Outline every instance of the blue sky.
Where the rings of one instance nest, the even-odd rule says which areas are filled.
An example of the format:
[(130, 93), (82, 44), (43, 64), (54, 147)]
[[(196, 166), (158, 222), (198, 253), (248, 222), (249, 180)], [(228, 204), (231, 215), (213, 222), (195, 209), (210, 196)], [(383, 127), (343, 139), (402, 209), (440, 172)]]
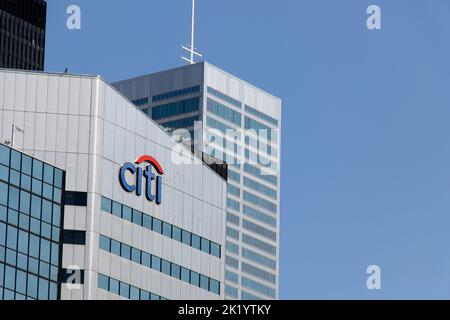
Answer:
[[(446, 0), (280, 0), (276, 1), (258, 0), (198, 0), (197, 46), (208, 61), (282, 98), (283, 102), (281, 264), (281, 299), (450, 299), (450, 23), (450, 2)], [(131, 0), (127, 1), (85, 0), (49, 0), (46, 71), (63, 71), (67, 66), (72, 73), (101, 74), (108, 82), (182, 65), (180, 45), (189, 41), (190, 0)], [(67, 31), (65, 8), (74, 3), (80, 5), (82, 12), (82, 31)], [(371, 291), (366, 288), (366, 267), (374, 263), (382, 268), (382, 291)], [(380, 5), (382, 12), (382, 31), (369, 31), (366, 27), (366, 8), (371, 4)]]

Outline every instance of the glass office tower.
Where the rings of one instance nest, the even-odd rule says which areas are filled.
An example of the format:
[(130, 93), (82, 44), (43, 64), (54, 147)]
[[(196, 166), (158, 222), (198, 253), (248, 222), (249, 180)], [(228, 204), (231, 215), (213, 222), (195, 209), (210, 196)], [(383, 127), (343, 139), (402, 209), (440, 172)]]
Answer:
[(36, 70), (40, 71), (44, 70), (46, 17), (47, 7), (45, 0), (0, 0), (0, 68), (6, 68), (30, 70)]
[(64, 171), (2, 144), (0, 144), (0, 300), (57, 300), (60, 296), (59, 270), (61, 265), (63, 212), (64, 176)]
[(200, 63), (117, 82), (114, 86), (169, 132), (174, 132), (178, 136), (185, 136), (178, 129), (183, 129), (189, 134), (193, 148), (225, 161), (228, 165), (228, 174), (225, 273), (225, 295), (227, 299), (278, 299), (279, 261), (280, 175), (279, 166), (280, 162), (281, 100), (274, 96), (206, 62)]

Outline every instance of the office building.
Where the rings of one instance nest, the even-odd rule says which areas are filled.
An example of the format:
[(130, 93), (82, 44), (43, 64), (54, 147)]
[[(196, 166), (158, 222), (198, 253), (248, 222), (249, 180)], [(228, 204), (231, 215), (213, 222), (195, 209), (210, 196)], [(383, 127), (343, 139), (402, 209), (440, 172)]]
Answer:
[(188, 149), (178, 143), (142, 111), (99, 77), (56, 74), (0, 69), (0, 213), (0, 299), (122, 299), (145, 300), (178, 299), (185, 300), (225, 299), (225, 262), (226, 185), (226, 166), (218, 165), (219, 175)]
[(0, 0), (0, 68), (6, 68), (30, 70), (44, 70), (46, 17), (47, 5), (44, 0)]
[(183, 138), (190, 137), (193, 148), (226, 161), (228, 165), (226, 241), (225, 295), (227, 299), (278, 299), (279, 267), (280, 173), (280, 160), (281, 103), (280, 99), (206, 62), (195, 64), (125, 80), (112, 84), (121, 92), (169, 132)]

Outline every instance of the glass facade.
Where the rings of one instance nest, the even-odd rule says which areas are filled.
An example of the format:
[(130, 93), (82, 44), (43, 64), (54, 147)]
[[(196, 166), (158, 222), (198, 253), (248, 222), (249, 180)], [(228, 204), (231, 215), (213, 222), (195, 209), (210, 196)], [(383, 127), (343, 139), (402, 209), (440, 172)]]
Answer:
[(199, 106), (200, 102), (198, 97), (196, 98), (188, 99), (175, 102), (167, 104), (156, 106), (152, 108), (152, 118), (155, 120), (159, 120), (161, 119), (199, 111)]
[[(275, 257), (277, 253), (277, 224), (279, 188), (276, 172), (278, 167), (278, 120), (246, 104), (244, 115), (234, 107), (242, 109), (243, 103), (213, 88), (208, 87), (206, 126), (208, 146), (212, 147), (211, 154), (228, 162), (232, 159), (237, 159), (235, 170), (228, 170), (227, 206), (226, 249), (226, 279), (225, 294), (227, 298), (238, 299), (262, 299), (275, 298), (277, 279), (277, 263)], [(209, 136), (210, 129), (216, 129), (225, 135), (235, 128), (241, 129), (234, 132), (235, 141), (231, 141), (229, 136), (223, 139), (224, 145), (222, 150), (219, 142)], [(252, 276), (254, 279), (239, 277), (237, 273), (230, 270)], [(246, 291), (239, 291), (230, 284), (246, 287)], [(242, 248), (230, 241), (242, 241)], [(229, 144), (235, 144), (234, 151), (229, 148)], [(269, 268), (275, 272), (271, 273), (261, 268)], [(231, 157), (230, 150), (235, 152)], [(244, 134), (244, 141), (240, 140)], [(244, 161), (243, 166), (239, 166)]]
[(211, 87), (207, 87), (209, 88), (207, 89), (208, 93), (229, 103), (239, 108), (242, 108), (242, 103), (239, 101), (217, 90)]
[(240, 127), (241, 125), (241, 115), (240, 113), (229, 108), (220, 103), (208, 98), (207, 101), (207, 110), (212, 113), (219, 117)]
[(178, 90), (177, 90), (166, 93), (153, 96), (153, 102), (156, 102), (168, 99), (171, 99), (176, 97), (190, 94), (197, 93), (200, 91), (200, 86), (195, 86)]
[(245, 111), (254, 116), (258, 117), (258, 118), (270, 123), (271, 124), (277, 126), (278, 126), (278, 120), (265, 114), (265, 113), (259, 111), (247, 105), (245, 107)]
[(170, 121), (162, 123), (161, 126), (165, 127), (166, 128), (174, 130), (174, 129), (187, 128), (193, 128), (194, 126), (195, 121), (199, 121), (199, 116), (193, 116), (195, 117), (190, 117), (177, 120)]
[(149, 102), (148, 98), (141, 98), (139, 99), (133, 100), (132, 103), (139, 107), (147, 106)]
[(0, 144), (0, 299), (7, 300), (58, 300), (60, 293), (59, 273), (61, 262), (63, 213), (64, 172), (61, 170), (8, 147)]

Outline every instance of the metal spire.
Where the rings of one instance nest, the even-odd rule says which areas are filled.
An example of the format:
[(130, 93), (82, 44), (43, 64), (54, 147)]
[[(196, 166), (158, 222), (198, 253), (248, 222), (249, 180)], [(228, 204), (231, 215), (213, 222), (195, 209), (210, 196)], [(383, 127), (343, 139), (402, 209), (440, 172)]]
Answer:
[(181, 58), (191, 64), (195, 64), (195, 59), (194, 61), (195, 56), (202, 57), (203, 57), (201, 54), (195, 51), (196, 49), (194, 44), (195, 40), (195, 0), (192, 0), (192, 10), (191, 31), (191, 41), (190, 45), (186, 46), (180, 46), (190, 54), (190, 58), (187, 58), (183, 56)]

